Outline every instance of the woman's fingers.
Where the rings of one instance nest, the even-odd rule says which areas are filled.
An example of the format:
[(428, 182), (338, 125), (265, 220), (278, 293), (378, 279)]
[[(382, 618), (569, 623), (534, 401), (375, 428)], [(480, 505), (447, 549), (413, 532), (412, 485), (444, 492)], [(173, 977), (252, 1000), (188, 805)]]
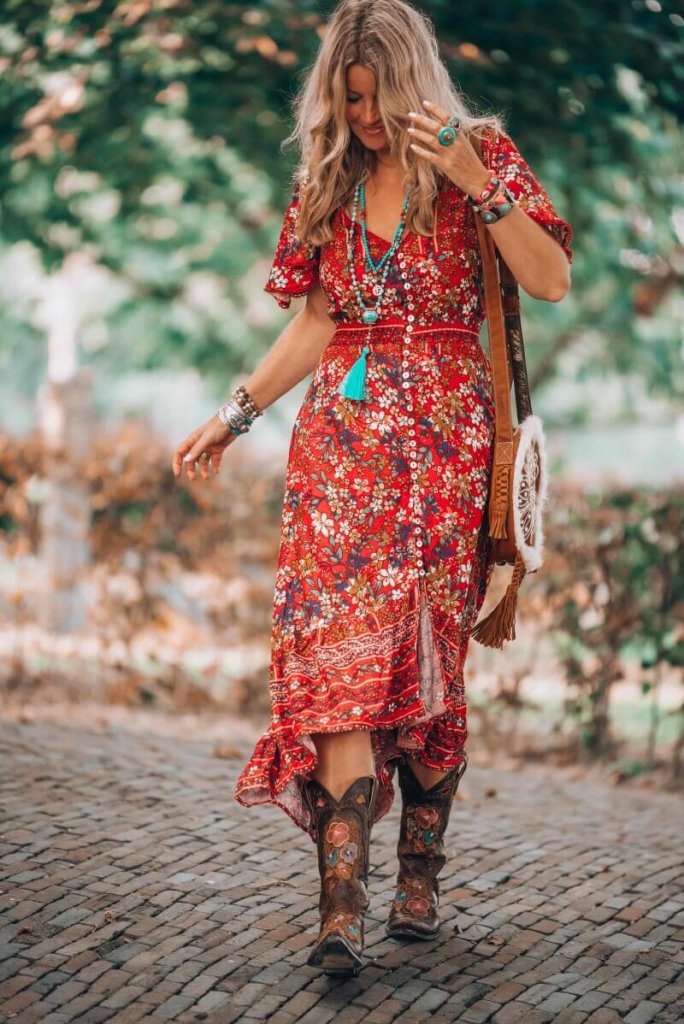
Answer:
[[(219, 469), (224, 449), (233, 441), (234, 437), (220, 421), (214, 417), (207, 424), (190, 434), (175, 452), (173, 460), (173, 471), (175, 476), (180, 476), (184, 466), (188, 479), (195, 480), (197, 476), (197, 467), (199, 464), (199, 474), (205, 481), (211, 477), (210, 469), (216, 474)], [(208, 454), (210, 458), (203, 458), (204, 453)]]
[(210, 477), (210, 473), (209, 471), (210, 465), (210, 460), (204, 457), (204, 452), (197, 463), (199, 465), (201, 478), (207, 481)]
[(175, 451), (172, 462), (173, 475), (177, 477), (181, 475), (185, 457), (192, 447), (200, 433), (200, 430), (195, 430), (189, 435)]
[(430, 101), (423, 101), (423, 105), (429, 115), (437, 119), (440, 123), (439, 128), (448, 121), (449, 117), (447, 113)]

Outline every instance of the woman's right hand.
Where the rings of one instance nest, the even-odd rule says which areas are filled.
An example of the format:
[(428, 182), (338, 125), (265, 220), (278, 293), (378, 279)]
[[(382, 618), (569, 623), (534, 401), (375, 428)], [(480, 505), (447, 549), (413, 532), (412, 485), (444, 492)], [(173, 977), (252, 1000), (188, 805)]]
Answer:
[[(201, 479), (210, 479), (210, 465), (215, 476), (218, 474), (222, 457), (225, 450), (238, 436), (230, 432), (217, 416), (213, 417), (200, 427), (191, 432), (175, 451), (172, 462), (172, 469), (175, 477), (180, 477), (184, 466), (189, 480), (196, 480), (196, 467), (199, 463)], [(209, 453), (210, 459), (199, 458), (203, 452)]]

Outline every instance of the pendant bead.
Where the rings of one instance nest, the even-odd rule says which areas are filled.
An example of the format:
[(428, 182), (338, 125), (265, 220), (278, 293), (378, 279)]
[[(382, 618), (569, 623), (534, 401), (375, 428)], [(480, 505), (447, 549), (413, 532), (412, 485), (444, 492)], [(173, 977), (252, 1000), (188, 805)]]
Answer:
[[(399, 223), (392, 242), (387, 251), (377, 263), (373, 261), (369, 248), (365, 222), (365, 187), (361, 181), (355, 189), (351, 220), (351, 229), (347, 237), (347, 250), (349, 271), (358, 303), (361, 311), (361, 321), (369, 327), (367, 338), (370, 340), (372, 326), (380, 320), (380, 311), (393, 258), (400, 246), (404, 232), (406, 218), (412, 186), (407, 188)], [(354, 263), (354, 241), (357, 222), (357, 210), (360, 201), (361, 208), (361, 237), (364, 261), (369, 270), (376, 275), (380, 272), (380, 280), (376, 280), (370, 287), (371, 292), (376, 299), (374, 308), (366, 307), (360, 290)], [(349, 371), (339, 388), (340, 393), (346, 398), (362, 402), (366, 400), (365, 394), (367, 357), (370, 351), (370, 346), (365, 344), (361, 354)]]

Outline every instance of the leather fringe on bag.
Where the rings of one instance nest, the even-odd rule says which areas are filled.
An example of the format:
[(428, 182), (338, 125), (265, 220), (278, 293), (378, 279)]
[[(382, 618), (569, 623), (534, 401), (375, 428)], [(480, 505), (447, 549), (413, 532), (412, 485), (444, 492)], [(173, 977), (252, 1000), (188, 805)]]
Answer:
[(476, 624), (471, 632), (471, 636), (483, 645), (501, 649), (504, 641), (510, 641), (515, 639), (515, 621), (519, 588), (525, 573), (522, 558), (518, 552), (514, 566), (513, 575), (502, 599), (489, 615)]

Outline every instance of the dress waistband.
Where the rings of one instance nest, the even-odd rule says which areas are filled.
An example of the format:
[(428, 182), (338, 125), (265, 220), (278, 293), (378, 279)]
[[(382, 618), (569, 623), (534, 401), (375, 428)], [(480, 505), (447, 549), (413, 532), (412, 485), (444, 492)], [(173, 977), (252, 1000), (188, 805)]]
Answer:
[[(431, 339), (424, 335), (433, 335), (438, 332), (450, 331), (479, 341), (479, 332), (458, 324), (454, 324), (453, 321), (445, 322), (435, 321), (425, 326), (408, 324), (405, 320), (397, 318), (382, 320), (370, 325), (357, 321), (345, 323), (338, 323), (329, 344), (368, 344), (370, 348), (384, 344), (396, 344), (403, 341), (408, 327), (412, 327), (408, 334), (411, 339), (421, 337), (422, 342), (429, 345)], [(395, 334), (379, 334), (383, 328), (394, 329)], [(396, 332), (402, 332), (398, 337)]]

